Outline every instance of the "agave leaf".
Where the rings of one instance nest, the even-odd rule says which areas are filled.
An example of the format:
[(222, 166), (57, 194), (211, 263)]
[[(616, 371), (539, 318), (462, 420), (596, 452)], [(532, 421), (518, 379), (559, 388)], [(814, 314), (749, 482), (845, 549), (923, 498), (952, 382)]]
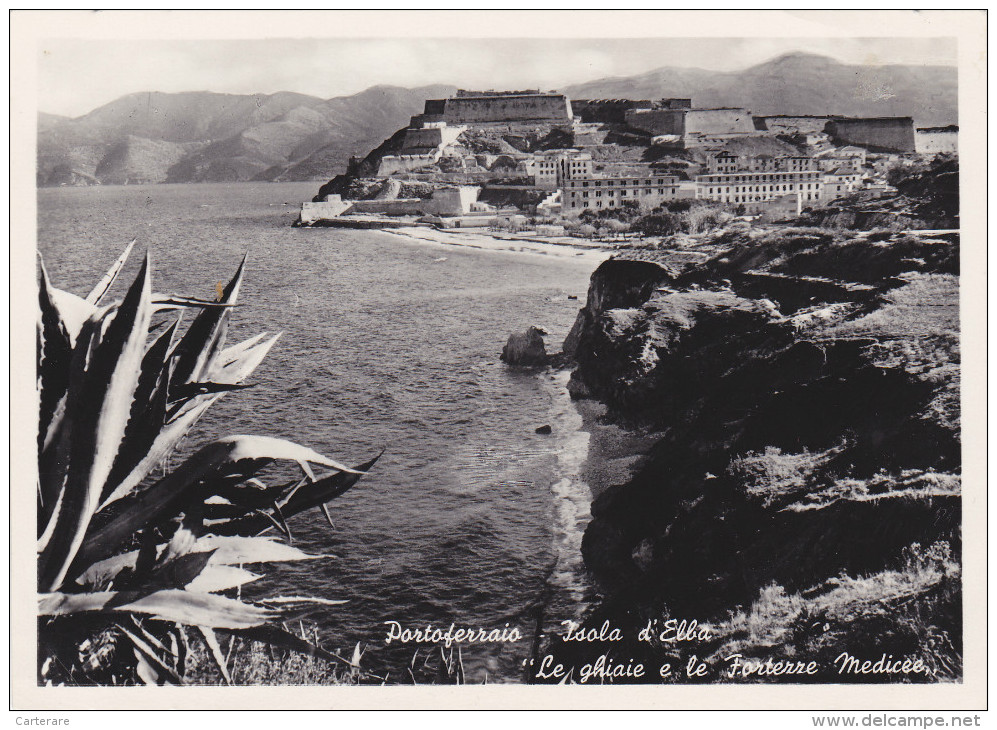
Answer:
[[(39, 496), (46, 501), (46, 506), (38, 512), (40, 519), (47, 521), (38, 542), (39, 568), (51, 557), (50, 544), (59, 533), (65, 539), (67, 516), (64, 512), (66, 505), (66, 488), (73, 444), (72, 436), (75, 420), (70, 409), (68, 417), (64, 416), (52, 439), (39, 457)], [(99, 320), (87, 320), (76, 339), (70, 364), (70, 381), (76, 391), (80, 390), (80, 383), (85, 382), (87, 370), (102, 340), (103, 323)], [(69, 408), (69, 393), (68, 389), (63, 408)], [(79, 398), (73, 400), (74, 406)]]
[[(176, 349), (175, 383), (178, 385), (202, 379), (207, 372), (222, 347), (227, 329), (227, 325), (230, 308), (211, 308), (202, 310), (182, 338)], [(246, 257), (244, 257), (235, 275), (223, 291), (219, 303), (232, 304), (236, 303), (245, 268)]]
[(214, 632), (210, 627), (202, 626), (198, 626), (197, 629), (201, 635), (205, 643), (214, 662), (222, 674), (226, 684), (231, 684), (231, 678), (227, 666), (227, 661), (216, 636)]
[(219, 361), (211, 368), (208, 374), (213, 381), (220, 383), (238, 383), (250, 376), (264, 359), (283, 333), (278, 333), (267, 340), (258, 343), (238, 353), (230, 361), (225, 362), (224, 353), (219, 357)]
[(169, 651), (161, 646), (157, 647), (151, 644), (145, 637), (141, 637), (120, 624), (116, 624), (117, 628), (129, 639), (136, 649), (138, 660), (147, 662), (146, 671), (146, 677), (142, 677), (144, 681), (154, 678), (151, 683), (160, 684), (159, 677), (165, 675), (175, 684), (183, 684), (183, 681), (177, 673), (160, 654), (160, 651), (164, 652)]
[(102, 492), (98, 512), (111, 502), (123, 496), (128, 492), (116, 489), (148, 452), (165, 423), (170, 376), (167, 354), (180, 321), (178, 318), (150, 347), (143, 358), (141, 369), (122, 444)]
[[(193, 547), (197, 557), (206, 558), (204, 567), (190, 582), (186, 583), (187, 590), (198, 592), (215, 592), (232, 588), (258, 579), (260, 575), (226, 564), (226, 557), (238, 553), (232, 550), (218, 554), (217, 547), (213, 547), (208, 543), (195, 543)], [(82, 586), (104, 585), (126, 570), (135, 570), (138, 562), (139, 551), (135, 550), (111, 557), (93, 564), (75, 581)], [(156, 552), (164, 555), (167, 545), (160, 545)], [(289, 559), (296, 560), (302, 558), (292, 555)]]
[(257, 626), (266, 622), (274, 613), (270, 610), (218, 595), (173, 589), (160, 591), (123, 603), (119, 593), (111, 591), (78, 594), (50, 593), (39, 595), (39, 616), (73, 615), (88, 612), (118, 612), (147, 614), (155, 618), (190, 625), (203, 625), (215, 628), (237, 629)]
[(66, 409), (73, 419), (73, 433), (63, 506), (59, 513), (59, 523), (42, 556), (41, 573), (42, 585), (52, 591), (62, 584), (81, 544), (124, 436), (133, 395), (137, 384), (151, 313), (149, 300), (150, 282), (150, 262), (147, 254), (140, 272), (114, 316), (95, 351), (83, 378), (70, 383)]
[(172, 389), (170, 396), (171, 401), (187, 401), (197, 396), (225, 392), (255, 387), (251, 384), (227, 383), (219, 383), (208, 381), (199, 381), (179, 385)]
[[(138, 463), (104, 502), (102, 506), (119, 499), (130, 492), (159, 464), (173, 451), (176, 445), (213, 403), (225, 393), (220, 393), (196, 397), (188, 402), (171, 418), (166, 426), (162, 428), (152, 444)], [(236, 383), (249, 376), (262, 361), (280, 335), (278, 335), (244, 353), (227, 366), (211, 373), (212, 380), (221, 383)]]
[(212, 552), (197, 552), (173, 557), (157, 568), (141, 585), (144, 590), (149, 587), (162, 588), (182, 588), (189, 585), (201, 575), (212, 556)]
[(230, 565), (212, 564), (210, 560), (208, 565), (194, 580), (187, 584), (186, 590), (199, 593), (215, 593), (236, 588), (245, 584), (258, 580), (261, 576), (245, 569)]
[(334, 530), (336, 529), (334, 524), (327, 504), (323, 503), (319, 505), (321, 510), (327, 521), (330, 527)]
[[(227, 466), (248, 460), (270, 460), (307, 461), (354, 474), (358, 472), (305, 447), (278, 438), (257, 436), (232, 436), (212, 442), (191, 456), (179, 467), (140, 494), (105, 525), (91, 532), (82, 543), (74, 567), (81, 572), (94, 562), (112, 554), (142, 526), (176, 514), (176, 509), (189, 502), (192, 490), (200, 486), (203, 481), (224, 471)], [(211, 495), (199, 494), (200, 501)]]
[[(299, 486), (278, 502), (278, 507), (284, 520), (311, 508), (320, 506), (342, 495), (356, 484), (363, 474), (370, 470), (384, 451), (349, 472), (337, 472), (321, 478), (312, 483), (294, 483)], [(226, 522), (214, 525), (212, 531), (220, 535), (259, 534), (273, 527), (274, 519), (262, 514), (252, 514)]]
[(203, 414), (223, 393), (189, 401), (177, 416), (160, 429), (148, 451), (144, 453), (141, 459), (103, 502), (101, 508), (131, 493), (153, 469), (167, 457)]
[(313, 604), (334, 606), (335, 605), (342, 605), (349, 602), (345, 600), (337, 600), (320, 598), (303, 596), (280, 596), (261, 599), (259, 602), (267, 604), (304, 604), (309, 603)]
[(40, 398), (39, 431), (39, 455), (44, 450), (44, 446), (51, 438), (51, 432), (57, 425), (53, 421), (61, 403), (63, 408), (69, 381), (68, 375), (72, 352), (72, 344), (65, 326), (51, 295), (52, 288), (43, 262), (41, 262), (41, 281), (39, 289), (39, 299), (40, 315), (38, 322), (38, 387)]
[(323, 555), (310, 555), (294, 547), (266, 537), (252, 537), (207, 535), (198, 539), (194, 551), (214, 550), (213, 565), (233, 565), (304, 560), (324, 558), (329, 556)]
[(213, 300), (209, 300), (192, 297), (186, 297), (175, 295), (167, 295), (155, 292), (152, 296), (152, 301), (156, 311), (163, 311), (190, 307), (209, 308), (230, 308), (235, 306), (234, 304), (226, 303)]
[(246, 351), (256, 345), (267, 336), (267, 332), (263, 332), (234, 345), (224, 348), (220, 353), (216, 361), (217, 366), (222, 367), (234, 361)]
[[(102, 310), (84, 299), (66, 291), (50, 287), (49, 295), (59, 313), (60, 318), (72, 343), (74, 344), (84, 324), (92, 318), (96, 319), (100, 317)], [(102, 311), (109, 313), (113, 308)]]
[(157, 686), (160, 684), (159, 679), (159, 675), (143, 653), (137, 647), (133, 646), (133, 653), (136, 660), (135, 673), (138, 678), (143, 684), (151, 686)]
[(113, 284), (126, 262), (136, 242), (137, 238), (131, 241), (120, 256), (97, 284), (86, 297), (85, 301), (93, 305), (97, 305)]
[(185, 624), (230, 629), (248, 628), (265, 623), (273, 614), (270, 610), (218, 595), (173, 589), (159, 591), (123, 606), (119, 610), (146, 613), (161, 619)]

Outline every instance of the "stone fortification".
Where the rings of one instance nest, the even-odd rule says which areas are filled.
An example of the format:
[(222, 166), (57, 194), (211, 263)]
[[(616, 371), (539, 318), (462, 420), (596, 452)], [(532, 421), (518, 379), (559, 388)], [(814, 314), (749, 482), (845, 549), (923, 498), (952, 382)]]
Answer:
[(836, 144), (855, 145), (874, 151), (897, 152), (915, 152), (916, 147), (913, 121), (911, 117), (881, 117), (879, 118), (849, 118), (833, 119), (826, 124), (825, 130)]
[(754, 116), (756, 130), (785, 134), (802, 134), (823, 132), (827, 123), (835, 117), (828, 115), (775, 115), (771, 116)]
[(958, 126), (953, 126), (943, 127), (917, 128), (915, 137), (916, 153), (924, 154), (958, 153)]
[(446, 125), (419, 128), (410, 128), (406, 130), (401, 154), (415, 154), (428, 152), (444, 146), (453, 144), (464, 130), (463, 126), (453, 127)]
[(735, 134), (751, 134), (756, 131), (750, 113), (742, 108), (690, 109), (668, 109), (634, 110), (627, 112), (625, 116), (628, 126), (652, 135), (674, 135), (685, 137), (696, 135), (709, 136)]
[(569, 124), (573, 118), (571, 103), (564, 94), (529, 92), (470, 92), (462, 91), (456, 96), (443, 100), (426, 100), (424, 115), (441, 116), (447, 124), (480, 124), (498, 122), (538, 121), (555, 122)]
[(625, 116), (628, 111), (639, 109), (651, 109), (653, 105), (650, 100), (600, 99), (598, 100), (572, 100), (571, 104), (574, 114), (579, 117), (583, 123), (607, 123), (622, 124), (626, 121)]

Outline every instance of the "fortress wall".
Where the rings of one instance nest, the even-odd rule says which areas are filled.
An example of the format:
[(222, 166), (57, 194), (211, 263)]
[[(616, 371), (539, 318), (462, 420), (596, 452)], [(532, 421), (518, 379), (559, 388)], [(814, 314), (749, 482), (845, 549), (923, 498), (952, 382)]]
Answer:
[(432, 100), (426, 100), (424, 104), (424, 115), (429, 116), (440, 116), (444, 115), (446, 102), (448, 100), (442, 99), (436, 99)]
[(413, 129), (411, 128), (406, 130), (403, 145), (403, 149), (419, 147), (433, 148), (439, 146), (443, 141), (443, 128), (419, 128)]
[(717, 135), (751, 133), (755, 132), (753, 119), (746, 109), (676, 109), (634, 110), (626, 113), (626, 122), (631, 127), (655, 135), (679, 135), (684, 137), (695, 134), (702, 135)]
[(328, 195), (325, 202), (306, 202), (302, 204), (300, 215), (300, 222), (304, 224), (310, 224), (319, 220), (337, 217), (353, 207), (353, 201), (343, 201), (340, 195)]
[(572, 109), (575, 115), (580, 117), (583, 123), (612, 123), (623, 124), (626, 120), (626, 112), (635, 109), (652, 109), (652, 102), (648, 100), (576, 100), (572, 101)]
[(770, 116), (756, 118), (762, 122), (762, 129), (782, 133), (806, 133), (823, 132), (827, 123), (832, 118), (828, 116)]
[(361, 200), (353, 201), (350, 213), (379, 213), (387, 215), (421, 215), (432, 211), (431, 201), (417, 198), (411, 199), (375, 200)]
[(569, 122), (573, 119), (570, 101), (563, 95), (543, 95), (513, 96), (493, 96), (457, 97), (446, 100), (444, 116), (448, 123), (478, 123), (516, 121), (550, 121)]
[(632, 128), (643, 131), (653, 135), (685, 135), (685, 116), (688, 110), (656, 109), (654, 110), (633, 110), (626, 112), (625, 117), (626, 124)]
[(376, 177), (386, 177), (398, 172), (405, 172), (422, 168), (436, 163), (439, 158), (439, 154), (423, 154), (419, 155), (394, 155), (381, 157), (376, 173)]
[(685, 121), (685, 135), (698, 134), (706, 135), (748, 133), (755, 133), (755, 127), (751, 116), (746, 109), (693, 109), (687, 111)]
[(949, 127), (947, 128), (937, 128), (917, 129), (915, 137), (916, 153), (924, 154), (958, 153), (958, 127)]
[(861, 146), (874, 151), (903, 152), (914, 152), (916, 147), (913, 120), (909, 117), (886, 117), (882, 118), (848, 119), (830, 120), (824, 129), (837, 144)]

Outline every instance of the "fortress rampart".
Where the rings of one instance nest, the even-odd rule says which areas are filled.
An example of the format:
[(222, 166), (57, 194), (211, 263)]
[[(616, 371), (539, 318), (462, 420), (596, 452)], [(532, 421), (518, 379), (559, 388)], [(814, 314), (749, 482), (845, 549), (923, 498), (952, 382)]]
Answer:
[(447, 124), (482, 123), (524, 121), (538, 121), (570, 123), (573, 118), (571, 103), (564, 94), (527, 93), (521, 94), (516, 93), (508, 94), (494, 93), (496, 94), (460, 95), (443, 100), (427, 100), (424, 109), (424, 114), (433, 116), (442, 115)]
[(861, 146), (872, 151), (897, 152), (914, 152), (916, 148), (915, 135), (912, 117), (882, 117), (880, 118), (849, 118), (833, 119), (826, 124), (825, 130), (837, 144)]
[(797, 116), (785, 115), (776, 115), (774, 116), (758, 116), (754, 117), (756, 128), (763, 131), (791, 134), (796, 133), (812, 133), (823, 132), (827, 123), (835, 117), (827, 115), (801, 115)]
[(410, 128), (406, 130), (403, 145), (402, 153), (409, 153), (428, 152), (443, 146), (453, 144), (465, 128), (461, 126), (457, 127), (445, 126), (436, 126), (425, 128)]
[(630, 127), (654, 135), (676, 135), (684, 137), (695, 135), (703, 135), (750, 134), (755, 132), (754, 123), (749, 112), (742, 108), (694, 109), (680, 109), (631, 110), (626, 113), (626, 122)]
[(652, 102), (648, 100), (604, 99), (597, 100), (573, 100), (571, 103), (574, 114), (579, 117), (583, 123), (611, 123), (622, 124), (626, 121), (625, 116), (628, 111), (638, 109), (652, 109)]
[(915, 137), (916, 153), (923, 154), (958, 153), (958, 125), (945, 127), (917, 128)]

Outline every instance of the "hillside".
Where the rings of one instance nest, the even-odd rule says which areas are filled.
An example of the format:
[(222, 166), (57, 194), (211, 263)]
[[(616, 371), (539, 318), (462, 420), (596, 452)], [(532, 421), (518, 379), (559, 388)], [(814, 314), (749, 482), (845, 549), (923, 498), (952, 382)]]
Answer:
[[(450, 96), (455, 87), (437, 85), (411, 89), (379, 85), (354, 95), (327, 99), (294, 93), (239, 95), (208, 92), (130, 94), (74, 119), (41, 113), (38, 118), (38, 185), (63, 185), (132, 182), (207, 182), (253, 180), (326, 180), (346, 170), (350, 156), (365, 154), (408, 123), (409, 117), (422, 111), (425, 99)], [(819, 55), (793, 53), (735, 73), (666, 67), (635, 76), (602, 79), (564, 89), (571, 98), (634, 98), (691, 97), (697, 106), (745, 106), (757, 114), (833, 114), (863, 116), (913, 116), (918, 127), (957, 124), (957, 69), (941, 67), (847, 65)], [(606, 141), (625, 144), (624, 138)], [(623, 152), (613, 148), (611, 158)]]
[(622, 98), (645, 99), (691, 97), (697, 107), (742, 106), (759, 115), (834, 114), (849, 116), (912, 116), (919, 127), (958, 123), (957, 69), (953, 67), (888, 65), (884, 66), (849, 65), (815, 54), (794, 53), (736, 72), (717, 72), (691, 68), (665, 67), (634, 76), (606, 78), (568, 87), (565, 91), (572, 98)]
[(373, 146), (408, 122), (410, 116), (421, 111), (425, 98), (450, 94), (453, 88), (436, 86), (410, 89), (380, 85), (351, 96), (326, 99), (292, 93), (237, 95), (207, 92), (130, 94), (75, 119), (40, 113), (38, 123), (38, 184), (57, 185), (263, 180), (299, 180), (322, 177), (345, 168), (350, 155)]

